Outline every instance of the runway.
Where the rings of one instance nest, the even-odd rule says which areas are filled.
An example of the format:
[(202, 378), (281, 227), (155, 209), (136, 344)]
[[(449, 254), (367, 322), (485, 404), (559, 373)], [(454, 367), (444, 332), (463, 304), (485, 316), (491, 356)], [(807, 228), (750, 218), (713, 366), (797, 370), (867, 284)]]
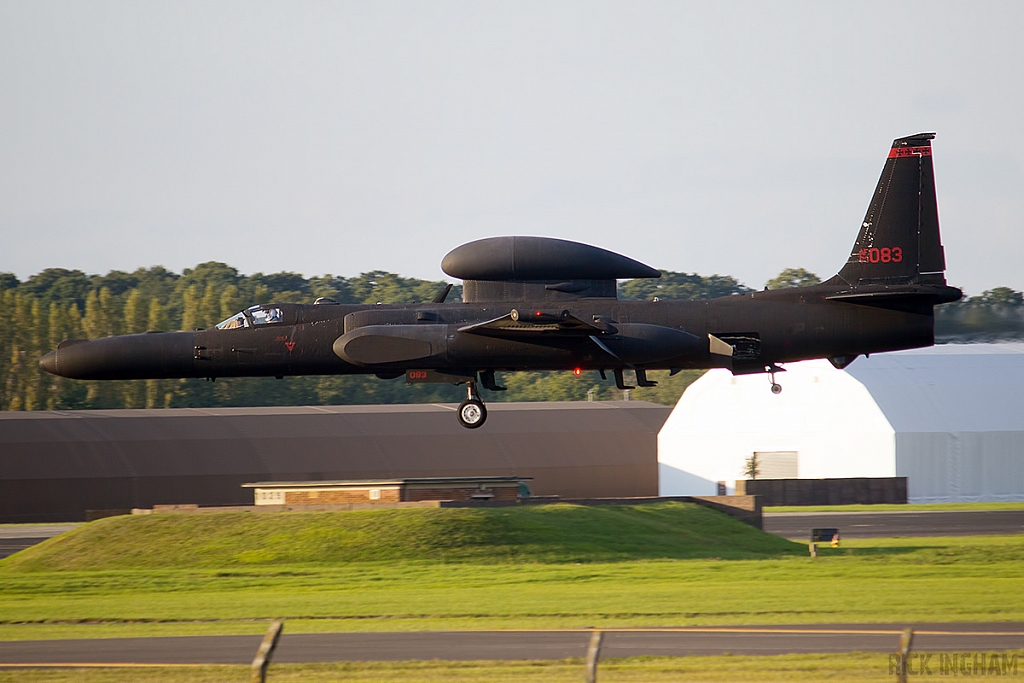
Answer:
[(1005, 510), (999, 511), (986, 510), (978, 511), (837, 512), (811, 512), (765, 513), (762, 518), (764, 531), (791, 539), (809, 541), (811, 528), (838, 528), (842, 538), (872, 538), (906, 536), (958, 536), (1024, 533), (1024, 510)]
[(0, 559), (6, 557), (24, 549), (79, 526), (78, 524), (65, 524), (39, 525), (27, 524), (21, 525), (0, 526)]
[[(561, 630), (553, 631), (495, 631), (283, 634), (274, 657), (274, 662), (388, 661), (405, 660), (552, 660), (585, 656), (591, 630)], [(794, 653), (896, 652), (903, 624), (880, 624), (656, 629), (627, 629), (606, 631), (601, 658), (732, 654), (767, 655)], [(0, 666), (52, 666), (80, 664), (244, 664), (252, 661), (261, 640), (260, 636), (201, 636), (189, 637), (131, 638), (0, 642)], [(957, 624), (915, 624), (914, 651), (987, 652), (1024, 648), (1024, 623), (965, 623)]]

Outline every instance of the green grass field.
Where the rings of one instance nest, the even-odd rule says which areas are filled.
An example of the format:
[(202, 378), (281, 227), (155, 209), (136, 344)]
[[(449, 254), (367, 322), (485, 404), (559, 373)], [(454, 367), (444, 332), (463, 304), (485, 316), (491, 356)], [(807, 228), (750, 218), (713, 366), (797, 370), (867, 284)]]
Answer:
[(223, 568), (303, 564), (335, 567), (364, 562), (419, 562), (556, 563), (714, 557), (737, 559), (803, 554), (803, 546), (759, 531), (712, 510), (689, 504), (668, 503), (632, 506), (600, 506), (554, 505), (499, 508), (414, 509), (338, 512), (168, 514), (112, 517), (81, 526), (0, 562), (3, 572), (183, 568)]
[(435, 509), (267, 514), (233, 513), (118, 517), (91, 523), (0, 562), (0, 639), (262, 633), (269, 618), (286, 618), (288, 632), (538, 628), (793, 623), (1024, 620), (1024, 536), (862, 540), (809, 559), (806, 547), (760, 532), (713, 511), (684, 503), (587, 507), (565, 505), (494, 509)]
[[(700, 683), (724, 683), (737, 680), (770, 683), (795, 681), (848, 683), (864, 681), (893, 681), (887, 655), (854, 653), (833, 655), (729, 656), (668, 658), (656, 657), (604, 660), (599, 664), (598, 679), (602, 683), (674, 683), (681, 681)], [(446, 662), (442, 661), (315, 664), (272, 664), (268, 672), (269, 683), (379, 683), (383, 681), (401, 681), (405, 683), (533, 683), (577, 683), (583, 679), (584, 664), (581, 659), (556, 661), (516, 662)], [(126, 681), (141, 683), (238, 683), (249, 680), (249, 668), (244, 666), (191, 666), (120, 669), (102, 669), (0, 670), (0, 683), (120, 683)], [(1017, 677), (1024, 672), (1024, 651), (1017, 651), (1017, 657)], [(971, 680), (985, 677), (958, 674), (958, 678)], [(1016, 678), (1008, 665), (1009, 677)]]

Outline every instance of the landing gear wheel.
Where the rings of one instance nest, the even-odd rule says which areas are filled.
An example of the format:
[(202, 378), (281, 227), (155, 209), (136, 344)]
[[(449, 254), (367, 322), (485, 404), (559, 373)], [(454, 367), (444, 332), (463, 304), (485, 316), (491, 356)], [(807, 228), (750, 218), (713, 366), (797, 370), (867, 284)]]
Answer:
[(782, 386), (776, 382), (775, 376), (777, 372), (784, 372), (784, 369), (773, 363), (773, 364), (765, 366), (765, 370), (769, 373), (771, 386), (771, 392), (776, 395), (780, 394), (782, 391)]
[(478, 428), (483, 425), (486, 420), (487, 412), (483, 402), (476, 398), (468, 398), (459, 405), (457, 412), (457, 416), (461, 426), (471, 429)]

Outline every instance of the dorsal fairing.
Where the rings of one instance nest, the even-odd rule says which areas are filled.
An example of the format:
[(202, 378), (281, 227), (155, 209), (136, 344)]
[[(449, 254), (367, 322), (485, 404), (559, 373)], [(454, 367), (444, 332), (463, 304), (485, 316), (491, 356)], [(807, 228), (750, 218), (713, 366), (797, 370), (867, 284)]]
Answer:
[(585, 298), (606, 298), (615, 299), (617, 295), (616, 279), (601, 280), (535, 281), (508, 281), (464, 280), (462, 298), (465, 303), (522, 302), (562, 302)]
[(442, 261), (442, 268), (448, 275), (464, 280), (463, 297), (464, 302), (533, 301), (562, 301), (583, 298), (616, 298), (616, 279), (660, 277), (660, 271), (622, 255), (590, 245), (553, 238), (537, 237), (507, 236), (479, 240), (460, 246), (446, 255)]

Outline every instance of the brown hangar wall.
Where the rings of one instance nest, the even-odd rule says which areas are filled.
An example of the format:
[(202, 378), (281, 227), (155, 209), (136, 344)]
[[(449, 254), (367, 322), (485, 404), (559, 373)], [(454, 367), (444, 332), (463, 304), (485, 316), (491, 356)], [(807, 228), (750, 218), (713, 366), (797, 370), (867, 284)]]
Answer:
[(0, 522), (84, 520), (86, 510), (122, 509), (167, 504), (252, 505), (253, 492), (240, 486), (246, 482), (453, 476), (530, 476), (532, 494), (584, 498), (658, 495), (657, 434), (671, 410), (665, 406), (636, 401), (626, 402), (490, 403), (487, 425), (478, 430), (463, 429), (454, 418), (454, 405), (337, 406), (40, 412), (0, 412)]

